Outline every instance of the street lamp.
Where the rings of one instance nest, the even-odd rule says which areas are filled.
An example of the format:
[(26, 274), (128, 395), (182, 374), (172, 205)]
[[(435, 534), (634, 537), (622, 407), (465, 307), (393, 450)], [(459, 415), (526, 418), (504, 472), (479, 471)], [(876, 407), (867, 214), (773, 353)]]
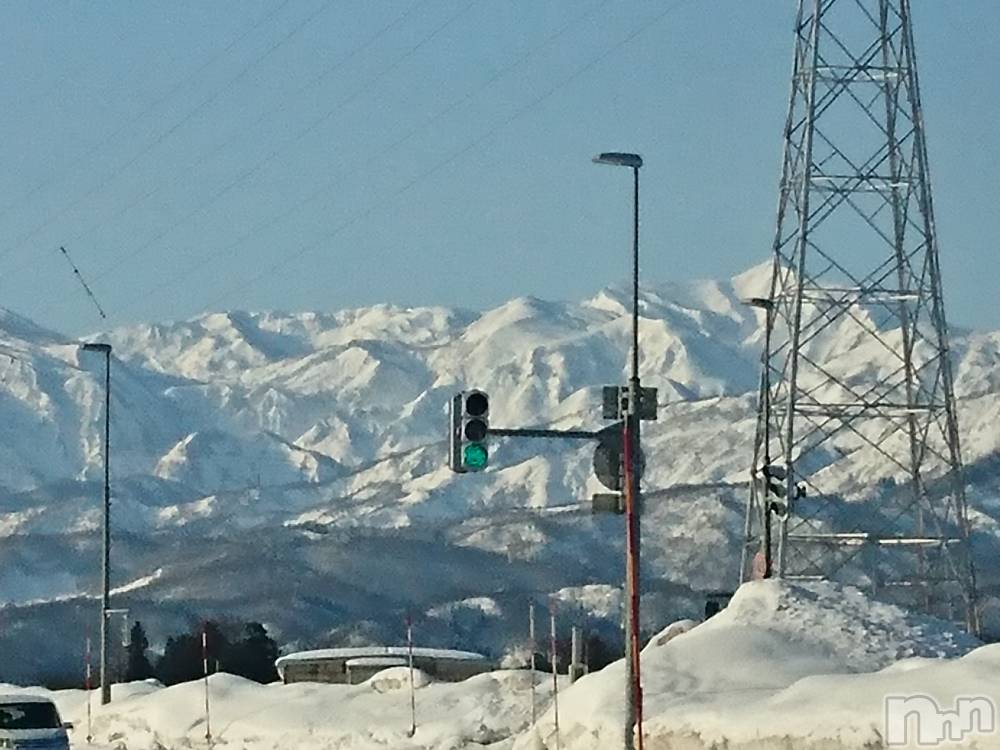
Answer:
[(633, 291), (631, 373), (629, 384), (628, 409), (625, 424), (626, 469), (628, 476), (625, 499), (626, 543), (626, 578), (627, 598), (625, 617), (626, 705), (625, 750), (633, 750), (636, 734), (640, 750), (642, 746), (642, 698), (640, 664), (639, 620), (640, 608), (639, 576), (640, 568), (640, 484), (636, 466), (640, 453), (640, 432), (639, 405), (640, 395), (638, 330), (639, 310), (639, 170), (643, 163), (641, 156), (632, 153), (606, 152), (594, 157), (594, 163), (631, 168), (633, 172), (633, 220), (632, 281)]
[(109, 677), (109, 636), (108, 619), (111, 613), (110, 604), (110, 479), (109, 471), (110, 415), (110, 368), (112, 345), (105, 343), (83, 343), (81, 349), (85, 352), (99, 352), (105, 355), (105, 414), (103, 458), (104, 466), (104, 491), (102, 521), (103, 529), (102, 558), (102, 599), (100, 628), (101, 634), (100, 668), (101, 704), (108, 704), (111, 699), (111, 687)]
[[(771, 468), (770, 445), (770, 347), (775, 307), (774, 301), (768, 298), (754, 297), (744, 300), (747, 305), (765, 311), (765, 339), (762, 357), (761, 387), (762, 397), (762, 411), (764, 415), (763, 434), (763, 498), (762, 502), (763, 514), (763, 541), (764, 563), (763, 578), (771, 578), (773, 570), (772, 535), (772, 506), (770, 498), (770, 474)], [(747, 551), (744, 547), (742, 566), (745, 572)], [(751, 480), (756, 483), (759, 478), (755, 475)], [(756, 485), (751, 491), (757, 491)]]

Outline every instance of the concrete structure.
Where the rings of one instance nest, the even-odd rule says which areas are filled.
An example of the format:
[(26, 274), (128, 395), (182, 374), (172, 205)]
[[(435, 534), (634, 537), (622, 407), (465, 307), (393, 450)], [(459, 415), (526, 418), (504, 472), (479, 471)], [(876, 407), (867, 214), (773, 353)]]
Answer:
[[(279, 658), (274, 664), (283, 683), (308, 682), (355, 684), (363, 682), (383, 669), (409, 665), (407, 646), (386, 647), (382, 646), (323, 649), (292, 653)], [(456, 682), (493, 669), (494, 665), (481, 654), (464, 651), (413, 647), (413, 666), (438, 681)]]

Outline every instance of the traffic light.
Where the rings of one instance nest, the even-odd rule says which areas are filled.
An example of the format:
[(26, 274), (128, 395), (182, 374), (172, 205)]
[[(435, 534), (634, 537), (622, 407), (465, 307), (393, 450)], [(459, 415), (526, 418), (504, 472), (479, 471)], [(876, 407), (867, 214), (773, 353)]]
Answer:
[[(773, 495), (779, 498), (786, 498), (786, 488), (783, 483), (787, 477), (787, 472), (784, 466), (778, 465), (765, 465), (762, 469), (765, 494), (765, 508), (779, 516), (785, 515), (788, 510), (788, 501), (770, 500), (768, 495)], [(795, 499), (805, 497), (805, 488), (801, 485), (796, 485)]]
[(593, 469), (598, 479), (606, 488), (615, 492), (622, 491), (624, 482), (623, 461), (623, 453), (621, 425), (615, 425), (616, 429), (605, 434), (596, 445), (593, 457)]
[(450, 465), (453, 471), (461, 473), (482, 471), (488, 464), (489, 398), (485, 392), (473, 389), (461, 392), (454, 397), (451, 404), (450, 425)]
[(764, 477), (765, 486), (768, 493), (781, 497), (785, 496), (785, 489), (781, 483), (786, 479), (787, 474), (784, 467), (779, 465), (765, 465), (762, 470)]
[[(600, 432), (593, 456), (593, 469), (598, 479), (606, 488), (615, 492), (620, 492), (624, 490), (624, 449), (623, 440), (624, 436), (622, 423), (616, 423), (605, 428)], [(645, 464), (644, 454), (640, 449), (635, 466), (637, 475), (641, 478), (644, 472)]]

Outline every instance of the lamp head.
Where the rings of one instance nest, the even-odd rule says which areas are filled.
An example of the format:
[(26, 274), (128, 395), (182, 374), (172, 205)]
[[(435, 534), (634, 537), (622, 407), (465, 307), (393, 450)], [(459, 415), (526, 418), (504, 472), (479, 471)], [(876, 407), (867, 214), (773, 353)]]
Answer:
[(598, 155), (593, 158), (594, 163), (629, 167), (637, 169), (641, 167), (643, 163), (642, 157), (637, 154), (618, 152), (606, 152)]
[(743, 300), (745, 304), (757, 308), (763, 309), (769, 311), (773, 309), (775, 305), (773, 301), (767, 298), (757, 297), (754, 297)]

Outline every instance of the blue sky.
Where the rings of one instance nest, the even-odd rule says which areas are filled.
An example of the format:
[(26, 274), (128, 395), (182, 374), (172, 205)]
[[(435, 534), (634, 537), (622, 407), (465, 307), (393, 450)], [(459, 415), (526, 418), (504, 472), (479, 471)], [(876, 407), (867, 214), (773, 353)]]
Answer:
[[(629, 174), (590, 164), (592, 154), (607, 149), (634, 150), (643, 154), (643, 275), (648, 282), (730, 276), (768, 257), (773, 231), (782, 127), (788, 92), (794, 6), (791, 0), (499, 2), (491, 0), (214, 0), (210, 2), (4, 3), (0, 17), (0, 303), (71, 335), (139, 320), (177, 319), (216, 309), (329, 310), (383, 302), (486, 308), (518, 295), (577, 300), (629, 273)], [(913, 1), (947, 307), (953, 325), (1000, 328), (997, 238), (1000, 234), (996, 28), (1000, 27), (1000, 3)], [(66, 246), (110, 317), (102, 323), (61, 255), (57, 247)]]

